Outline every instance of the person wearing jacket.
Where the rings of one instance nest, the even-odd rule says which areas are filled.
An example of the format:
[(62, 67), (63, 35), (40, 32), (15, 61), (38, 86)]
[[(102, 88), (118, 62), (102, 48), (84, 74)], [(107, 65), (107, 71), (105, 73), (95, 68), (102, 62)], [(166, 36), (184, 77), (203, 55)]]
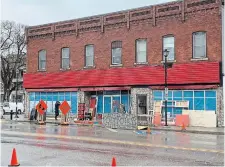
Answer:
[(57, 118), (59, 115), (59, 110), (60, 102), (58, 100), (55, 104), (55, 120), (57, 120)]

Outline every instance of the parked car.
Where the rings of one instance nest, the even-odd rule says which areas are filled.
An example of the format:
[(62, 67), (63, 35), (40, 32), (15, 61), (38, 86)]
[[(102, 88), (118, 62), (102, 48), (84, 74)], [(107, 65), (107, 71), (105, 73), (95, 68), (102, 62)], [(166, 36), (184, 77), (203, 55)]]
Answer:
[[(16, 103), (14, 102), (4, 102), (3, 105), (3, 114), (10, 113), (12, 109), (13, 113), (16, 113)], [(24, 107), (23, 103), (17, 103), (17, 108), (18, 114), (22, 114), (20, 113), (24, 112)]]

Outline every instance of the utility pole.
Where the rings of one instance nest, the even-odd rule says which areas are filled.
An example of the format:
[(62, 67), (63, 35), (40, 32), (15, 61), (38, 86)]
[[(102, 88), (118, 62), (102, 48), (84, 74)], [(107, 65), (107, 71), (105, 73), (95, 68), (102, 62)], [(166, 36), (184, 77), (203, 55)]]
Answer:
[(16, 73), (16, 113), (15, 118), (19, 118), (17, 114), (18, 114), (18, 110), (17, 103), (18, 99), (17, 101), (18, 97), (17, 99), (18, 87), (18, 77), (19, 71), (17, 68)]

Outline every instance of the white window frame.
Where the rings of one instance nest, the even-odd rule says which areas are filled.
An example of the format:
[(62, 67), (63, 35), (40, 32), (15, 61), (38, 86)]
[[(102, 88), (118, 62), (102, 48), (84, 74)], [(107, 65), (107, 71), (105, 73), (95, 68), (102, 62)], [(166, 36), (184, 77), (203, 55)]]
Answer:
[(169, 61), (175, 61), (175, 37), (172, 35), (166, 35), (168, 36), (164, 36), (163, 39), (163, 52), (162, 50), (163, 61), (165, 61), (165, 59), (164, 50), (167, 49), (169, 51), (171, 50), (167, 47), (165, 47), (165, 40), (169, 38), (173, 38), (173, 59), (170, 59), (171, 55), (171, 53), (170, 51), (168, 56), (167, 59)]
[[(136, 51), (136, 63), (147, 63), (148, 59), (147, 61), (147, 39), (138, 39), (135, 41), (136, 49), (135, 47)], [(145, 42), (146, 47), (145, 45), (145, 51), (140, 51), (139, 52), (138, 47), (139, 43), (137, 42), (142, 42), (140, 41)], [(140, 55), (141, 53), (142, 52), (144, 53), (145, 52), (145, 61), (138, 61), (138, 57), (142, 55)]]
[[(94, 65), (94, 45), (93, 44), (89, 44), (85, 46), (85, 67), (93, 67)], [(87, 49), (89, 48), (87, 47), (92, 47), (93, 51), (92, 54), (88, 54)], [(88, 61), (87, 60), (88, 58), (92, 58), (92, 60), (91, 64), (87, 64)]]
[[(38, 53), (38, 69), (41, 70), (46, 70), (46, 50), (40, 50)], [(42, 63), (45, 63), (43, 67), (42, 68)], [(44, 56), (43, 59), (40, 57)], [(42, 54), (43, 52), (43, 56)]]
[[(112, 54), (111, 59), (111, 64), (114, 65), (121, 65), (122, 63), (122, 41), (113, 41), (112, 43), (111, 52), (111, 56)], [(118, 50), (119, 49), (121, 53), (119, 56), (114, 54), (113, 54), (115, 50)], [(119, 42), (121, 43), (121, 46), (119, 47), (113, 47), (113, 44), (116, 43), (116, 42), (120, 43)], [(115, 57), (120, 57), (120, 63), (118, 63), (114, 62), (114, 58), (117, 58)]]
[[(61, 49), (61, 68), (64, 69), (69, 69), (70, 67), (70, 48), (69, 47), (65, 47)], [(63, 54), (64, 49), (68, 49), (68, 58), (67, 55)], [(64, 65), (64, 60), (67, 60), (67, 58), (69, 63), (68, 66)]]
[[(199, 32), (195, 32), (192, 34), (193, 42), (192, 49), (193, 51), (192, 50), (193, 54), (193, 59), (202, 59), (207, 58), (207, 33), (204, 31), (197, 31)], [(205, 42), (204, 40), (204, 45), (200, 46), (196, 46), (195, 35), (196, 37), (198, 33), (204, 33), (204, 38)], [(204, 54), (206, 55), (196, 55), (195, 52), (196, 47), (204, 47)]]

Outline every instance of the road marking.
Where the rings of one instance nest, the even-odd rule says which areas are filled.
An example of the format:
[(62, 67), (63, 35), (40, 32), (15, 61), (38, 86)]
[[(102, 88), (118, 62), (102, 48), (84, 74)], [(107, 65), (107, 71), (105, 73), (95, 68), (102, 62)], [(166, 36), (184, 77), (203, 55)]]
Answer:
[(105, 128), (112, 132), (119, 132), (115, 130), (110, 128)]
[(118, 144), (122, 144), (136, 146), (152, 147), (161, 148), (165, 148), (178, 150), (182, 150), (195, 151), (204, 152), (219, 153), (224, 154), (224, 150), (216, 150), (197, 148), (189, 148), (172, 146), (164, 145), (158, 145), (147, 143), (139, 142), (125, 141), (115, 140), (103, 139), (88, 137), (69, 136), (58, 135), (48, 134), (33, 133), (21, 132), (3, 131), (1, 131), (1, 134), (21, 135), (25, 136), (40, 137), (52, 138), (67, 139), (78, 140), (83, 141), (94, 142), (109, 143)]

